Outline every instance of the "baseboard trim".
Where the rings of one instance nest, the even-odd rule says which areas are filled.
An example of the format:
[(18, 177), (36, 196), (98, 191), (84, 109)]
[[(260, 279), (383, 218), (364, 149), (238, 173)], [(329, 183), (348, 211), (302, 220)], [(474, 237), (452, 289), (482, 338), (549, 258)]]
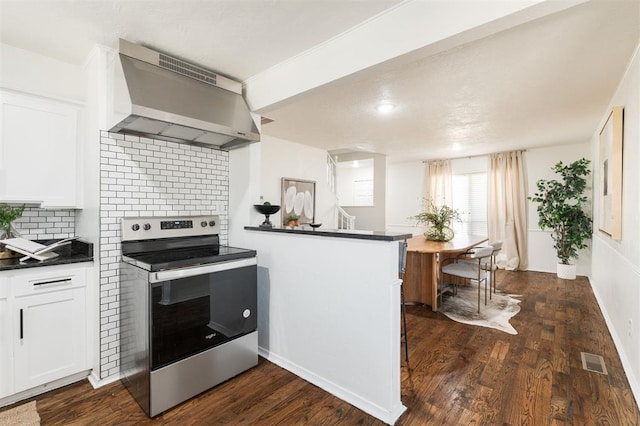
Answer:
[(96, 389), (110, 384), (120, 380), (121, 378), (120, 374), (116, 374), (108, 377), (104, 379), (99, 378), (95, 373), (94, 369), (91, 374), (88, 376), (88, 380), (94, 389)]
[(60, 379), (45, 384), (10, 395), (4, 398), (0, 399), (0, 407), (3, 407), (53, 390), (69, 385), (84, 379), (89, 376), (89, 370), (88, 370)]
[(408, 409), (399, 401), (397, 405), (390, 410), (384, 408), (363, 398), (356, 394), (323, 378), (312, 372), (288, 360), (259, 346), (258, 351), (260, 356), (275, 364), (330, 393), (340, 399), (354, 406), (388, 424), (393, 425), (401, 415)]

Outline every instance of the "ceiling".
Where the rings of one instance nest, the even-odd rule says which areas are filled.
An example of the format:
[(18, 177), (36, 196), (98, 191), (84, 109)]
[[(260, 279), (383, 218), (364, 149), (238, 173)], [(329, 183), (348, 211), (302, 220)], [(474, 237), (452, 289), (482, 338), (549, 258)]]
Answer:
[[(264, 125), (263, 134), (331, 150), (385, 153), (392, 162), (466, 156), (513, 149), (588, 141), (597, 128), (640, 38), (640, 1), (590, 1), (434, 54), (412, 52), (360, 71), (259, 110), (274, 122)], [(309, 51), (403, 4), (398, 0), (336, 1), (314, 0), (47, 0), (0, 0), (0, 42), (75, 64), (81, 65), (95, 43), (116, 48), (118, 37), (137, 42), (243, 81)], [(392, 113), (381, 117), (373, 107), (384, 98), (397, 106)]]
[[(264, 133), (332, 150), (361, 150), (387, 154), (391, 160), (399, 161), (470, 156), (515, 149), (589, 141), (596, 129), (640, 39), (640, 2), (589, 2), (431, 56), (407, 62), (400, 58), (333, 82), (285, 106), (263, 113), (275, 122), (264, 126)], [(383, 98), (396, 105), (396, 110), (389, 115), (379, 115), (374, 108)]]

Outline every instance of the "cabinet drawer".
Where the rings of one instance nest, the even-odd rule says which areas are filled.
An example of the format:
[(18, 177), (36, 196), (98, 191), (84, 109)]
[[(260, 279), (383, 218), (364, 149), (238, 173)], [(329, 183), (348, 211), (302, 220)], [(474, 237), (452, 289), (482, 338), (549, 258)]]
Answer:
[(53, 267), (49, 268), (40, 268), (44, 270), (40, 272), (32, 272), (15, 276), (11, 280), (12, 284), (11, 289), (12, 296), (27, 296), (82, 287), (86, 285), (86, 268)]

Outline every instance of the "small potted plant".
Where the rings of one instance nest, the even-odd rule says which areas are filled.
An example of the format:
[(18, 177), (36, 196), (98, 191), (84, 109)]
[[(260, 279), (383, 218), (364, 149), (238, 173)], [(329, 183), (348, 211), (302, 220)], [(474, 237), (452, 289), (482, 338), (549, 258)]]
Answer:
[(460, 221), (460, 215), (458, 211), (446, 205), (436, 206), (431, 199), (425, 201), (426, 206), (425, 210), (413, 217), (418, 223), (427, 225), (427, 229), (424, 235), (428, 240), (445, 242), (443, 241), (449, 241), (454, 237), (454, 233), (451, 227), (453, 221)]
[[(0, 240), (14, 238), (17, 236), (13, 233), (12, 222), (21, 217), (26, 206), (12, 207), (6, 204), (0, 204)], [(0, 257), (12, 257), (13, 253), (6, 250), (6, 246), (0, 242)]]
[(299, 215), (298, 215), (293, 212), (291, 212), (286, 216), (285, 221), (285, 222), (288, 227), (294, 228), (298, 226), (299, 224)]
[(543, 230), (550, 230), (557, 256), (559, 260), (557, 274), (559, 278), (568, 279), (576, 279), (576, 264), (570, 264), (569, 259), (578, 259), (578, 250), (586, 248), (585, 241), (590, 239), (592, 234), (592, 222), (585, 211), (587, 200), (585, 193), (587, 182), (585, 178), (590, 172), (589, 167), (590, 161), (582, 158), (568, 165), (558, 162), (552, 169), (562, 177), (561, 181), (539, 179), (537, 183), (537, 192), (529, 200), (538, 203), (537, 210), (539, 216), (538, 225)]

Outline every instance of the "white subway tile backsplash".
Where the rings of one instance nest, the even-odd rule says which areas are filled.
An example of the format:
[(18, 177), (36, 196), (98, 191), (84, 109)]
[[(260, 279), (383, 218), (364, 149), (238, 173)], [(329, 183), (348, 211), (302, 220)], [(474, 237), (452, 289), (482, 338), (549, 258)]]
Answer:
[[(120, 244), (120, 217), (212, 214), (215, 204), (228, 204), (228, 153), (213, 148), (185, 145), (133, 136), (103, 132), (101, 139), (101, 186), (100, 209), (101, 233), (99, 246), (100, 258), (100, 287), (101, 331), (100, 335), (101, 359), (100, 377), (105, 378), (119, 373), (119, 316), (113, 312), (118, 311)], [(220, 215), (221, 223), (221, 244), (227, 244), (228, 220), (225, 207)], [(74, 219), (72, 211), (69, 220), (73, 224)], [(56, 228), (64, 229), (62, 225)]]
[(72, 237), (75, 233), (75, 210), (48, 210), (32, 207), (26, 207), (22, 216), (12, 224), (20, 236), (24, 238), (45, 240), (48, 239), (58, 239)]

